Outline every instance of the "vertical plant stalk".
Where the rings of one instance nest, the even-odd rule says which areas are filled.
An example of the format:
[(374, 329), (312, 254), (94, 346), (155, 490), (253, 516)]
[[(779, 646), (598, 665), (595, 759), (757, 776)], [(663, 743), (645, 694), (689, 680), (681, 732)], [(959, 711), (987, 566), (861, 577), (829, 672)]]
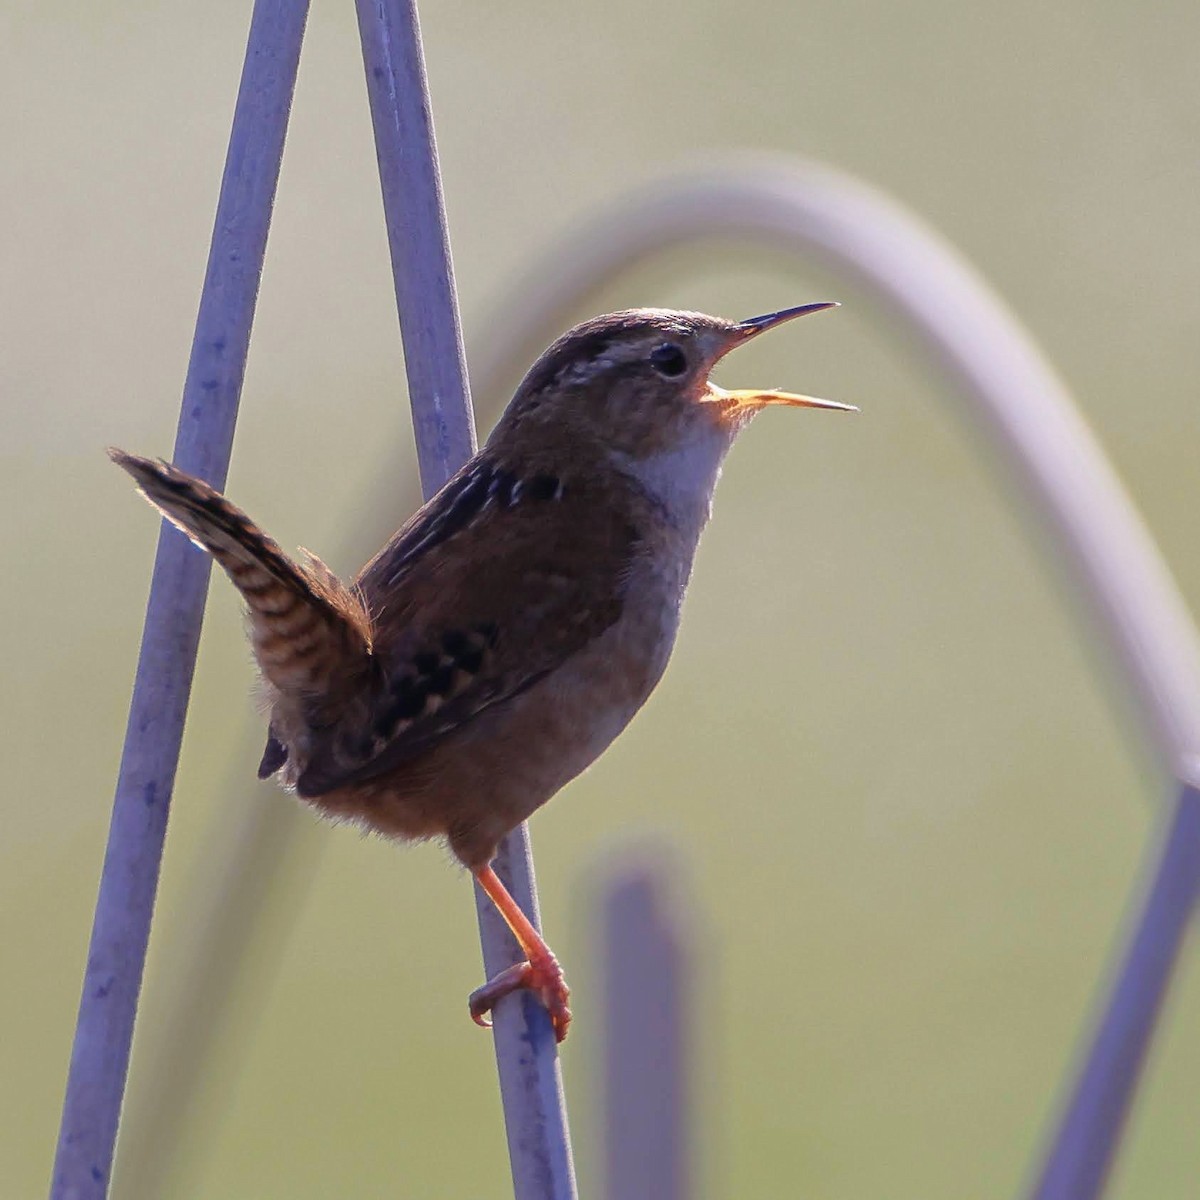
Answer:
[[(236, 765), (218, 796), (223, 816), (210, 826), (183, 886), (182, 918), (168, 932), (183, 952), (172, 956), (171, 969), (157, 971), (149, 1007), (143, 1005), (138, 1026), (137, 1060), (152, 1063), (154, 1070), (133, 1069), (122, 1115), (120, 1151), (113, 1180), (123, 1200), (159, 1200), (164, 1196), (189, 1193), (189, 1179), (175, 1174), (185, 1147), (198, 1143), (192, 1161), (202, 1163), (207, 1156), (225, 1093), (205, 1087), (219, 1037), (230, 1039), (219, 1048), (236, 1062), (255, 1031), (254, 1023), (231, 1024), (229, 1017), (245, 999), (251, 975), (259, 997), (276, 974), (303, 898), (327, 842), (319, 825), (306, 821), (299, 805), (282, 803), (274, 782), (255, 794), (243, 778), (244, 765), (261, 739), (261, 727), (254, 727), (256, 742), (230, 758)], [(208, 1138), (193, 1136), (198, 1126)]]
[[(159, 541), (94, 920), (69, 1071), (51, 1191), (56, 1200), (82, 1200), (107, 1194), (171, 797), (194, 667), (210, 570), (208, 556), (196, 553), (181, 534), (164, 525)], [(256, 0), (181, 406), (173, 461), (222, 488), (227, 472), (250, 333), (307, 12), (307, 0)]]
[[(415, 0), (356, 0), (422, 483), (426, 498), (435, 493), (476, 447), (430, 106)], [(524, 991), (504, 999), (494, 1012), (494, 1038), (516, 1200), (568, 1200), (576, 1195), (565, 1106), (554, 1036), (546, 1010)], [(525, 912), (539, 924), (532, 856), (524, 824), (504, 840), (494, 867)], [(518, 960), (519, 948), (488, 899), (475, 888), (486, 971), (490, 975)]]
[(692, 1196), (691, 1155), (693, 1137), (690, 1077), (691, 1025), (689, 1009), (692, 976), (689, 951), (693, 929), (681, 923), (682, 906), (672, 903), (670, 861), (663, 855), (641, 853), (618, 868), (604, 886), (600, 899), (602, 956), (600, 965), (604, 988), (604, 1194), (608, 1200), (687, 1200)]

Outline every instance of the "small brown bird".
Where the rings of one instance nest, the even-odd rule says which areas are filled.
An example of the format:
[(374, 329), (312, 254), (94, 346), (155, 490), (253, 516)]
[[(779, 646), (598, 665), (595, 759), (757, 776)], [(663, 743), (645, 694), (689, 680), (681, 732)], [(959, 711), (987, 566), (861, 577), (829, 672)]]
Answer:
[(736, 323), (696, 313), (646, 309), (624, 311), (589, 320), (564, 334), (533, 365), (485, 446), (399, 531), (348, 587), (311, 553), (298, 563), (214, 489), (169, 465), (111, 450), (150, 502), (222, 566), (248, 604), (250, 635), (269, 705), (270, 729), (258, 776), (278, 774), (283, 784), (323, 813), (399, 839), (443, 837), (502, 912), (527, 959), (471, 994), (470, 1013), (482, 1025), (499, 998), (518, 988), (532, 988), (547, 1006), (560, 1042), (569, 1024), (568, 992), (558, 961), (490, 867), (501, 839), (596, 759), (644, 704), (665, 668), (676, 634), (681, 604), (722, 461), (736, 436), (762, 407), (781, 405), (848, 410), (852, 406), (776, 391), (722, 391), (708, 380), (710, 370), (727, 352), (791, 318), (835, 306), (819, 302)]

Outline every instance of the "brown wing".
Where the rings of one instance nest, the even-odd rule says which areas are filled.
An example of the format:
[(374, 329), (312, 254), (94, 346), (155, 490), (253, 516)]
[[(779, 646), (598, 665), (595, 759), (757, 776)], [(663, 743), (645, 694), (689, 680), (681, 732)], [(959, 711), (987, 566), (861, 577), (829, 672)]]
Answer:
[(405, 527), (364, 571), (356, 584), (373, 622), (373, 651), (382, 679), (367, 728), (338, 729), (318, 745), (296, 788), (302, 796), (315, 796), (347, 784), (373, 778), (426, 751), (481, 712), (512, 698), (552, 671), (614, 623), (621, 613), (623, 586), (639, 539), (629, 514), (615, 509), (585, 483), (563, 482), (551, 474), (508, 472), (481, 454)]

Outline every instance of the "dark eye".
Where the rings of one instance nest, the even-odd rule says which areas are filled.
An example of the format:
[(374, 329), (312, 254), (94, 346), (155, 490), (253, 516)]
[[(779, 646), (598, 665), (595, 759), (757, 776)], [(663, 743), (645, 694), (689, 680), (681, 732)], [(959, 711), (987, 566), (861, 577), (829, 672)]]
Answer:
[(669, 378), (676, 378), (684, 374), (688, 368), (687, 359), (679, 346), (668, 342), (657, 347), (650, 353), (649, 358), (651, 364), (658, 373)]

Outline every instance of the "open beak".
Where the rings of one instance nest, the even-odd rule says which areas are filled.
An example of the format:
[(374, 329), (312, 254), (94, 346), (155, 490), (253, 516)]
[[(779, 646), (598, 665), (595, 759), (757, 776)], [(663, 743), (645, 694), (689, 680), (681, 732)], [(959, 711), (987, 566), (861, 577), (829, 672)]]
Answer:
[(738, 329), (743, 333), (736, 344), (742, 344), (747, 340), (790, 320), (802, 316), (813, 314), (840, 306), (839, 302), (816, 302), (783, 310), (739, 322)]
[(854, 405), (772, 389), (766, 390), (741, 389), (732, 391), (719, 388), (710, 382), (708, 388), (713, 398), (729, 408), (747, 412), (753, 412), (769, 406), (803, 407), (853, 412), (860, 410)]
[[(727, 412), (749, 414), (769, 406), (803, 407), (854, 412), (859, 411), (856, 406), (828, 400), (776, 390), (755, 390), (751, 389), (727, 391), (710, 382), (707, 387), (711, 395)], [(838, 307), (838, 302), (818, 302), (779, 311), (743, 321), (737, 325), (727, 351), (732, 350), (764, 332), (795, 318)]]

